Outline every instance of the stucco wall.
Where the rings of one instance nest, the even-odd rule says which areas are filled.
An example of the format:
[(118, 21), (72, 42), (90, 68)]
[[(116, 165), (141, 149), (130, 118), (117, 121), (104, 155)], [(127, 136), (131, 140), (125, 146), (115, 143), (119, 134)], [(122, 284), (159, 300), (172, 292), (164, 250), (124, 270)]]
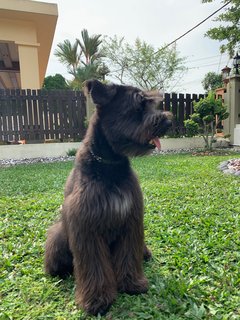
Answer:
[[(80, 143), (56, 143), (36, 144), (12, 145), (0, 146), (0, 159), (17, 159), (28, 158), (47, 157), (51, 157), (66, 156), (66, 152), (71, 149), (79, 147)], [(176, 139), (178, 138), (161, 139), (162, 150), (173, 150), (195, 148), (201, 148), (204, 146), (203, 139), (199, 137), (195, 138), (184, 138)]]
[(20, 69), (21, 89), (37, 89), (41, 88), (45, 74), (54, 35), (58, 14), (57, 4), (25, 0), (0, 0), (0, 41), (12, 42), (16, 44), (18, 48)]

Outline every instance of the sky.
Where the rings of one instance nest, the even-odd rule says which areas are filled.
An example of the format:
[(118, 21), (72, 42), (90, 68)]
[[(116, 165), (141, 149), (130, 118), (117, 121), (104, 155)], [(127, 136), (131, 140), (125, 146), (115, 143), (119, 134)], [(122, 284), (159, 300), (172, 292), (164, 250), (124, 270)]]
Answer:
[[(134, 44), (135, 39), (139, 38), (149, 44), (153, 45), (156, 50), (162, 46), (171, 42), (193, 27), (211, 14), (223, 5), (221, 0), (216, 0), (211, 3), (201, 3), (201, 0), (121, 0), (117, 1), (111, 0), (49, 0), (41, 2), (57, 3), (58, 7), (58, 19), (53, 43), (47, 70), (46, 76), (58, 73), (62, 74), (66, 79), (71, 79), (67, 72), (66, 67), (58, 61), (54, 54), (57, 44), (68, 38), (73, 44), (76, 38), (81, 38), (81, 31), (86, 28), (90, 35), (96, 34), (100, 34), (112, 37), (116, 35), (119, 37), (124, 37), (129, 44)], [(208, 71), (221, 73), (221, 69), (227, 65), (232, 68), (232, 61), (227, 54), (220, 55), (220, 42), (210, 39), (204, 35), (208, 29), (217, 26), (219, 23), (214, 21), (218, 14), (217, 14), (178, 41), (176, 47), (182, 57), (186, 58), (185, 66), (189, 68), (186, 74), (179, 78), (177, 82), (173, 84), (173, 91), (184, 93), (203, 93), (204, 91), (201, 82)]]

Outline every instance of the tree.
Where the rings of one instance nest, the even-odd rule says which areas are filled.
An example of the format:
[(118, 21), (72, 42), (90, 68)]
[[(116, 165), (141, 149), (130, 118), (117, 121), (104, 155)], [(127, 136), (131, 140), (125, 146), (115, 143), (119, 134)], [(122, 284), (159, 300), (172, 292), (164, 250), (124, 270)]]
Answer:
[[(82, 52), (81, 60), (82, 65), (76, 69), (77, 70), (74, 81), (72, 82), (71, 86), (76, 89), (81, 89), (84, 82), (89, 79), (93, 78), (98, 79), (104, 79), (105, 75), (110, 71), (106, 68), (102, 62), (103, 53), (100, 48), (102, 42), (100, 34), (91, 36), (89, 36), (88, 32), (85, 28), (81, 31), (82, 41), (78, 39), (77, 40)], [(83, 55), (85, 60), (82, 59)]]
[(130, 83), (147, 90), (158, 89), (169, 89), (172, 84), (186, 69), (183, 64), (185, 58), (180, 58), (178, 52), (174, 49), (167, 48), (163, 49), (155, 50), (154, 47), (139, 39), (136, 39), (135, 44), (132, 46), (124, 41), (124, 37), (119, 39), (116, 35), (114, 38), (105, 38), (103, 46), (103, 50), (105, 57), (105, 62), (109, 67), (111, 76), (118, 80), (121, 84)]
[(54, 53), (54, 55), (58, 57), (59, 61), (67, 66), (67, 69), (69, 73), (75, 77), (76, 75), (77, 69), (79, 68), (80, 64), (80, 60), (82, 52), (79, 49), (79, 43), (77, 39), (72, 45), (69, 40), (65, 39), (63, 43), (59, 43), (57, 44), (57, 48)]
[(46, 89), (68, 89), (69, 87), (64, 77), (60, 74), (56, 74), (53, 76), (49, 76), (45, 77), (43, 84), (43, 88)]
[(214, 137), (216, 130), (217, 126), (224, 120), (228, 118), (229, 114), (227, 111), (227, 107), (223, 104), (221, 99), (215, 99), (215, 95), (213, 92), (209, 92), (207, 97), (201, 98), (199, 102), (194, 102), (194, 109), (195, 113), (190, 116), (190, 119), (184, 121), (187, 132), (187, 134), (194, 135), (199, 133), (203, 138), (205, 142), (206, 149), (211, 150), (212, 148), (212, 144), (214, 141)]
[(222, 77), (222, 75), (214, 72), (208, 72), (204, 77), (203, 81), (202, 79), (202, 84), (204, 89), (206, 92), (210, 91), (214, 91), (214, 90), (223, 86)]
[[(222, 41), (226, 41), (226, 43), (222, 44), (220, 47), (221, 52), (228, 52), (231, 58), (233, 56), (235, 51), (240, 50), (240, 0), (232, 0), (228, 7), (226, 7), (225, 11), (217, 17), (216, 21), (224, 22), (218, 27), (214, 27), (207, 31), (206, 35), (210, 38), (216, 40)], [(215, 1), (213, 0), (202, 0), (203, 3)], [(226, 3), (230, 0), (222, 0), (223, 3)]]
[(85, 66), (81, 67), (80, 66), (77, 70), (76, 76), (75, 77), (70, 83), (71, 88), (75, 89), (82, 89), (83, 85), (83, 84), (86, 80), (95, 78), (96, 79), (100, 80), (102, 79), (102, 75), (99, 72), (99, 65), (95, 63), (92, 63)]
[(102, 56), (101, 50), (99, 48), (100, 44), (102, 43), (101, 36), (100, 34), (91, 36), (89, 36), (88, 31), (85, 29), (84, 28), (81, 32), (82, 40), (76, 39), (81, 49), (83, 54), (85, 57), (85, 61), (81, 60), (81, 61), (84, 65), (88, 65), (94, 63), (94, 61), (95, 61), (101, 58)]
[(64, 42), (57, 45), (57, 49), (55, 53), (61, 63), (67, 65), (68, 71), (74, 78), (69, 82), (70, 87), (76, 89), (81, 89), (84, 81), (85, 81), (91, 78), (104, 79), (105, 75), (108, 73), (108, 69), (104, 66), (101, 59), (102, 57), (102, 53), (100, 49), (100, 45), (102, 42), (100, 34), (90, 36), (87, 30), (83, 29), (81, 32), (82, 40), (76, 39), (73, 44), (68, 40), (64, 40)]
[(126, 45), (124, 42), (124, 37), (118, 39), (116, 35), (114, 38), (109, 37), (105, 37), (103, 44), (103, 50), (106, 62), (110, 67), (111, 69), (110, 74), (122, 84), (124, 83), (124, 76), (128, 69), (129, 60), (126, 53)]

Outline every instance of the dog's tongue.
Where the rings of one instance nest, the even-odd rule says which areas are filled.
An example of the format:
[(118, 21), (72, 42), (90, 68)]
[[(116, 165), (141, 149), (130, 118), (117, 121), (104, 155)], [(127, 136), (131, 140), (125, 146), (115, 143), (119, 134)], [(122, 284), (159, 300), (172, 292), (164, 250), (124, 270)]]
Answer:
[(160, 150), (161, 150), (161, 146), (160, 139), (157, 137), (156, 137), (152, 139), (153, 142), (156, 147)]

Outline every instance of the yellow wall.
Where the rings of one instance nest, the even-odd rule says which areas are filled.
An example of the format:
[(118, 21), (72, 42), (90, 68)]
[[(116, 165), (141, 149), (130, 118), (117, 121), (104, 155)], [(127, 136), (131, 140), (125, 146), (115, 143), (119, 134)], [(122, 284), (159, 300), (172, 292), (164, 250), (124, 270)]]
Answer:
[(37, 42), (36, 27), (33, 22), (17, 20), (5, 19), (1, 18), (1, 13), (0, 16), (0, 39), (2, 40), (11, 41), (15, 41), (20, 42), (18, 41), (29, 42)]
[(19, 43), (18, 45), (19, 55), (20, 67), (21, 85), (22, 89), (26, 89), (29, 88), (34, 89), (38, 89), (42, 86), (41, 80), (39, 74), (39, 67), (38, 50), (38, 46), (35, 44), (23, 44)]
[(21, 89), (37, 89), (41, 88), (44, 79), (48, 61), (53, 39), (57, 20), (58, 13), (56, 4), (52, 4), (26, 0), (0, 0), (0, 41), (13, 41), (18, 47), (20, 69)]

